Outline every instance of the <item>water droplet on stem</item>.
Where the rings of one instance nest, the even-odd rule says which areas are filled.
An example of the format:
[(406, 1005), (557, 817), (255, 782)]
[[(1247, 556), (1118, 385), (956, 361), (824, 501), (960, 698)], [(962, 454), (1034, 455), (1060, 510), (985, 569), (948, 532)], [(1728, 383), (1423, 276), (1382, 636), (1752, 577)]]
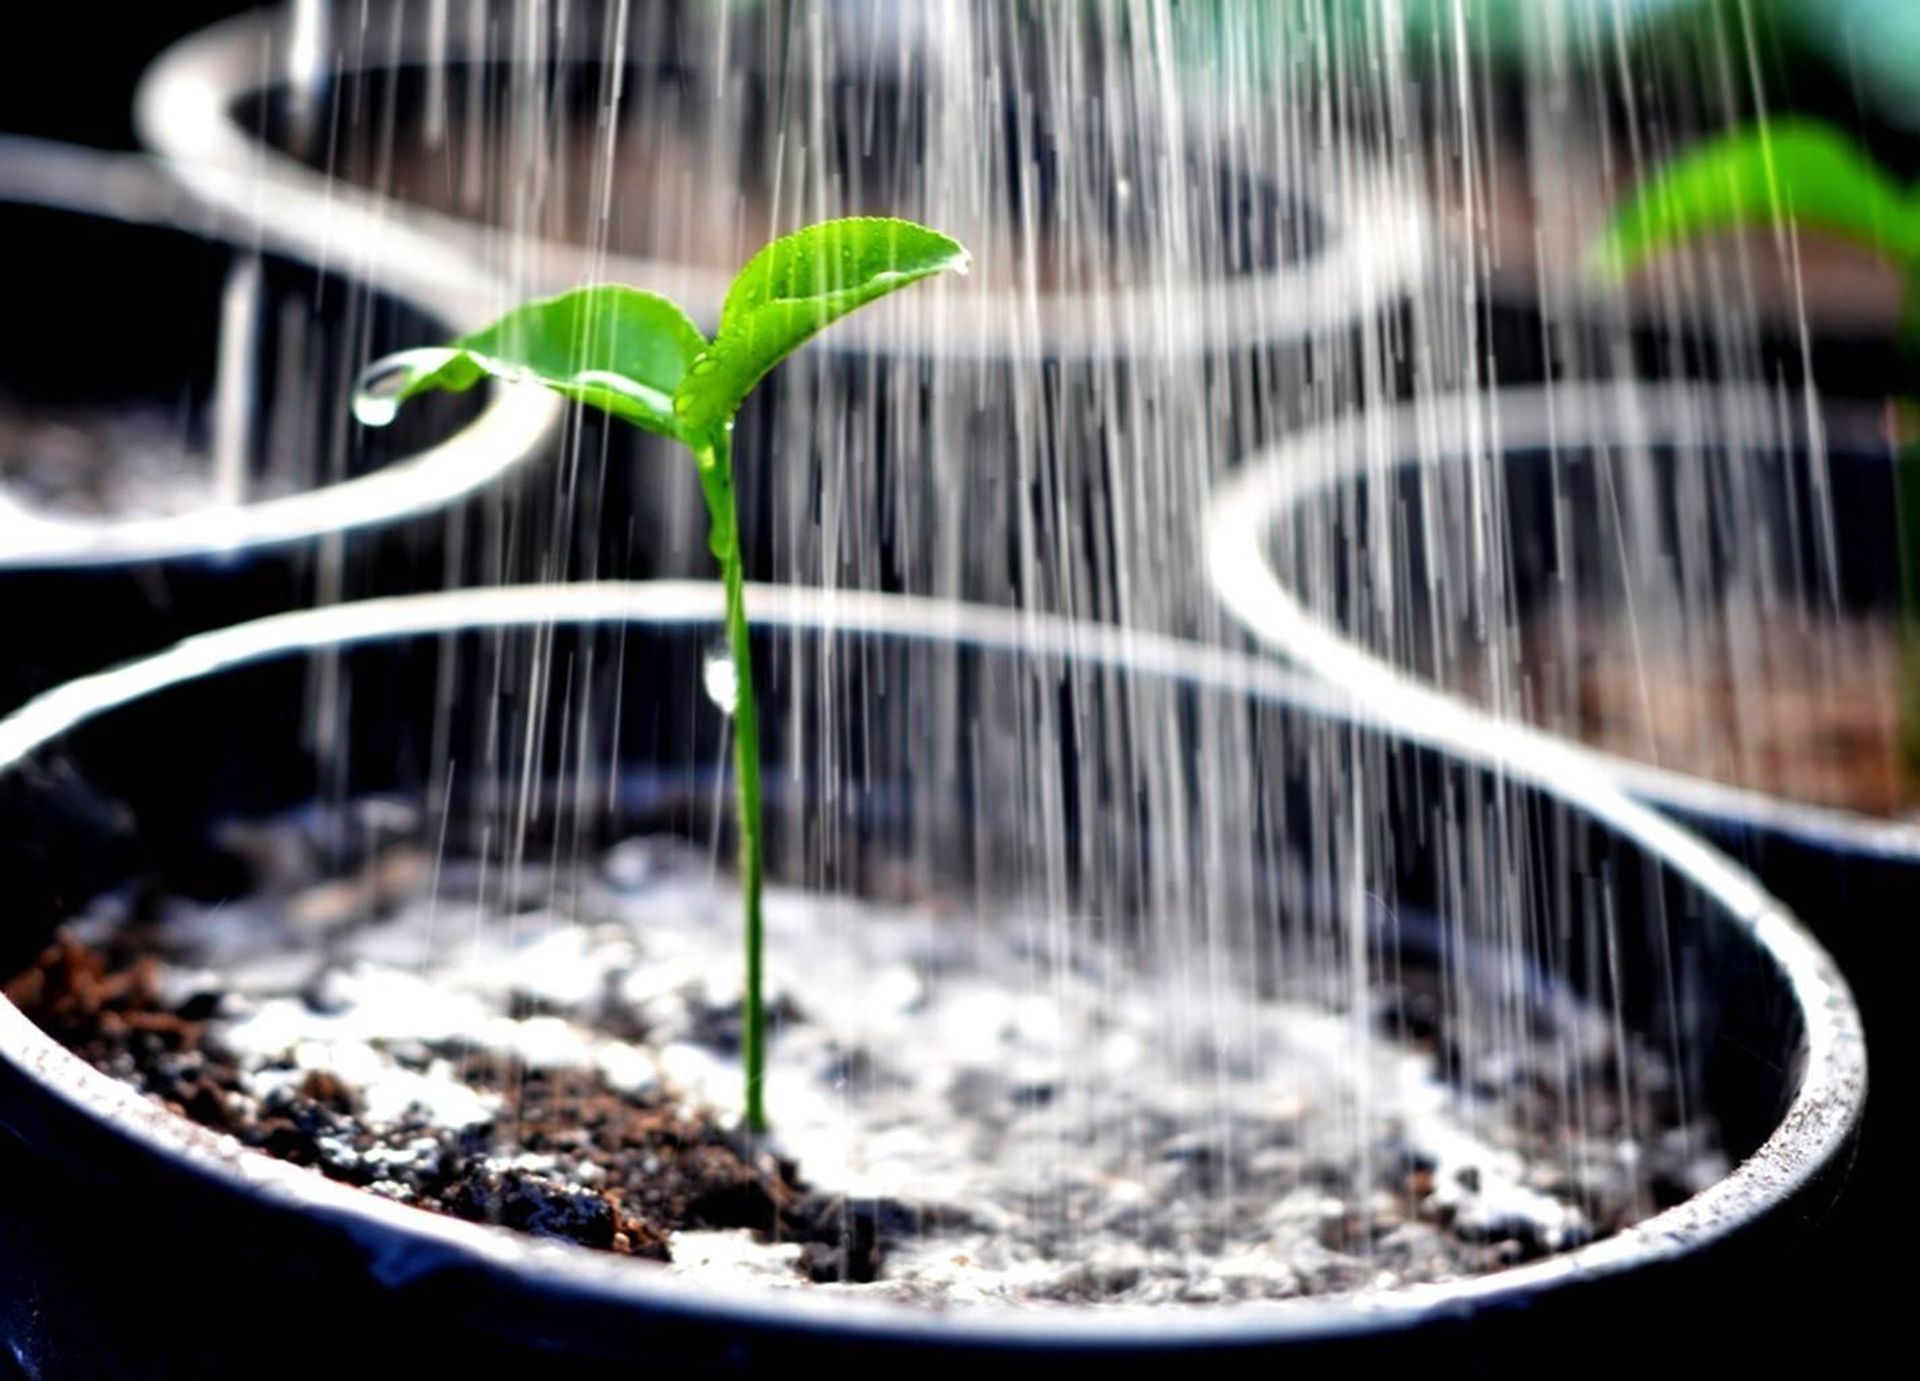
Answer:
[(703, 684), (708, 697), (722, 712), (730, 717), (735, 713), (738, 701), (738, 680), (736, 667), (730, 651), (721, 645), (711, 650), (706, 657), (703, 668)]

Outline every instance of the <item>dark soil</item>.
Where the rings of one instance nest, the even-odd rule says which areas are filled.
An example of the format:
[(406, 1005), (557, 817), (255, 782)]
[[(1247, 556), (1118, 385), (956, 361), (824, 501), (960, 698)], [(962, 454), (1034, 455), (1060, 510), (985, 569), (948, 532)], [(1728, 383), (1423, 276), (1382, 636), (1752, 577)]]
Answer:
[(462, 1074), (478, 1089), (512, 1084), (518, 1095), (517, 1118), (453, 1131), (421, 1119), (372, 1129), (359, 1117), (358, 1091), (331, 1073), (311, 1071), (296, 1088), (262, 1099), (251, 1094), (241, 1065), (210, 1029), (223, 999), (206, 991), (170, 1007), (160, 999), (160, 960), (131, 951), (106, 953), (62, 934), (4, 992), (30, 1019), (95, 1067), (132, 1085), (176, 1113), (261, 1151), (410, 1206), (632, 1256), (669, 1260), (669, 1234), (685, 1228), (750, 1229), (769, 1238), (803, 1244), (800, 1266), (813, 1280), (872, 1280), (887, 1240), (915, 1228), (914, 1216), (899, 1204), (848, 1201), (808, 1192), (793, 1168), (660, 1095), (616, 1092), (587, 1072), (508, 1069), (492, 1057), (467, 1055)]
[[(948, 1229), (991, 1230), (965, 1212), (891, 1199), (856, 1199), (810, 1191), (793, 1164), (761, 1150), (665, 1089), (623, 1092), (585, 1068), (530, 1069), (486, 1050), (424, 1046), (399, 1058), (423, 1070), (430, 1060), (456, 1060), (461, 1080), (515, 1111), (483, 1124), (451, 1129), (420, 1110), (395, 1122), (372, 1124), (356, 1087), (332, 1072), (316, 1069), (262, 1097), (251, 1091), (261, 1069), (222, 1047), (217, 1025), (231, 997), (203, 989), (170, 1004), (162, 996), (166, 968), (135, 926), (94, 947), (63, 931), (4, 992), (39, 1027), (103, 1072), (132, 1085), (171, 1111), (255, 1149), (405, 1205), (626, 1255), (668, 1262), (676, 1230), (748, 1229), (764, 1242), (798, 1243), (795, 1272), (814, 1283), (876, 1281), (888, 1251)], [(1619, 1230), (1645, 1211), (1680, 1201), (1700, 1187), (1694, 1156), (1656, 1143), (1645, 1198), (1574, 1174), (1553, 1191), (1586, 1210), (1591, 1227), (1550, 1240), (1536, 1216), (1492, 1201), (1476, 1207), (1477, 1172), (1458, 1168), (1449, 1184), (1433, 1158), (1411, 1144), (1395, 1143), (1364, 1196), (1329, 1163), (1321, 1190), (1349, 1198), (1348, 1208), (1323, 1218), (1311, 1234), (1327, 1251), (1357, 1262), (1328, 1261), (1324, 1286), (1356, 1289), (1368, 1278), (1358, 1259), (1393, 1254), (1413, 1222), (1440, 1230), (1448, 1270), (1492, 1271)], [(1472, 1087), (1482, 1082), (1438, 1015), (1443, 1004), (1437, 977), (1410, 975), (1377, 1012), (1382, 1032), (1426, 1049)], [(1568, 1112), (1547, 1075), (1516, 1069), (1488, 1093), (1507, 1103), (1523, 1135), (1560, 1145)], [(1601, 1079), (1588, 1115), (1594, 1136), (1633, 1139), (1636, 1120), (1622, 1107), (1610, 1116)], [(1197, 1143), (1182, 1174), (1202, 1193), (1224, 1172)], [(1104, 1293), (1095, 1281), (1067, 1295)]]
[(35, 514), (66, 519), (111, 517), (120, 515), (159, 516), (202, 508), (212, 499), (210, 464), (185, 438), (180, 421), (161, 408), (135, 406), (63, 411), (18, 404), (0, 394), (0, 519), (9, 505)]
[(1645, 633), (1638, 640), (1618, 613), (1581, 615), (1570, 636), (1559, 614), (1534, 620), (1522, 633), (1520, 652), (1527, 718), (1605, 751), (1687, 774), (1813, 804), (1884, 818), (1901, 818), (1920, 811), (1920, 779), (1902, 767), (1900, 633), (1893, 619), (1822, 620), (1814, 628), (1797, 619), (1767, 618), (1744, 644), (1753, 651), (1742, 657), (1721, 638)]

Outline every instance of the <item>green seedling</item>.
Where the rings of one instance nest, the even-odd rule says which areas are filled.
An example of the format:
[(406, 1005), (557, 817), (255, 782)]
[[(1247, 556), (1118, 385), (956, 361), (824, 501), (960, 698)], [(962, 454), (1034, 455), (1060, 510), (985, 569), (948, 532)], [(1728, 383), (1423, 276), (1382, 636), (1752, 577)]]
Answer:
[[(1618, 208), (1593, 252), (1592, 267), (1599, 274), (1619, 280), (1655, 257), (1698, 236), (1734, 229), (1800, 227), (1859, 243), (1893, 265), (1903, 281), (1902, 336), (1911, 357), (1920, 358), (1920, 184), (1903, 185), (1845, 132), (1809, 118), (1784, 118), (1747, 127), (1707, 141), (1658, 171)], [(1901, 766), (1909, 782), (1920, 782), (1920, 446), (1905, 445), (1896, 467), (1896, 496), (1900, 522), (1902, 627)]]
[(956, 241), (923, 226), (897, 219), (853, 218), (820, 223), (769, 243), (746, 264), (728, 289), (715, 336), (708, 340), (678, 304), (648, 291), (617, 285), (590, 286), (516, 308), (491, 325), (443, 347), (407, 351), (374, 364), (363, 377), (355, 413), (370, 426), (387, 423), (406, 400), (433, 390), (464, 391), (485, 379), (539, 385), (683, 445), (693, 454), (710, 519), (710, 547), (721, 568), (725, 589), (725, 622), (732, 667), (736, 799), (746, 956), (744, 1057), (746, 1126), (755, 1133), (765, 1131), (761, 801), (757, 718), (731, 453), (734, 418), (751, 391), (772, 368), (824, 327), (878, 298), (946, 271), (966, 272), (970, 257)]

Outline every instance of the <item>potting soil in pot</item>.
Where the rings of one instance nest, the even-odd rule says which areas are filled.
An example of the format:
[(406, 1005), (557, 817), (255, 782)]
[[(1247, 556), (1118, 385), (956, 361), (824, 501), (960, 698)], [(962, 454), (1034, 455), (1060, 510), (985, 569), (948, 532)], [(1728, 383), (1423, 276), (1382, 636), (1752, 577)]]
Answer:
[(1621, 610), (1543, 613), (1524, 625), (1517, 639), (1519, 686), (1495, 698), (1476, 669), (1461, 677), (1462, 688), (1493, 709), (1523, 711), (1526, 717), (1556, 732), (1573, 734), (1595, 748), (1694, 776), (1814, 804), (1885, 818), (1920, 817), (1920, 781), (1901, 769), (1901, 637), (1893, 618), (1820, 615), (1728, 605), (1710, 626), (1684, 630), (1636, 623)]
[[(15, 1002), (80, 1055), (189, 1117), (262, 1150), (403, 1203), (664, 1261), (687, 1277), (854, 1291), (929, 1303), (1220, 1302), (1380, 1288), (1482, 1272), (1607, 1235), (1725, 1172), (1707, 1129), (1680, 1124), (1670, 1070), (1646, 1047), (1617, 1045), (1607, 1016), (1563, 1002), (1536, 1011), (1520, 1048), (1478, 1058), (1450, 1038), (1438, 975), (1410, 973), (1355, 1013), (1218, 979), (1206, 996), (1085, 946), (1066, 961), (1050, 926), (993, 924), (924, 896), (855, 902), (772, 888), (765, 898), (773, 1025), (768, 1086), (772, 1154), (730, 1131), (740, 1100), (738, 898), (704, 852), (666, 836), (629, 839), (584, 869), (478, 867), (406, 841), (369, 849), (346, 875), (315, 869), (323, 850), (308, 827), (286, 822), (237, 830), (228, 843), (255, 863), (264, 884), (252, 899), (213, 906), (152, 894), (99, 904), (6, 989)], [(386, 840), (420, 838), (413, 822), (375, 806)]]
[[(12, 511), (61, 520), (164, 517), (207, 509), (220, 501), (210, 457), (188, 440), (180, 417), (161, 406), (121, 405), (108, 408), (59, 410), (19, 404), (0, 394), (0, 531)], [(263, 476), (252, 484), (248, 497), (260, 497), (269, 483)]]

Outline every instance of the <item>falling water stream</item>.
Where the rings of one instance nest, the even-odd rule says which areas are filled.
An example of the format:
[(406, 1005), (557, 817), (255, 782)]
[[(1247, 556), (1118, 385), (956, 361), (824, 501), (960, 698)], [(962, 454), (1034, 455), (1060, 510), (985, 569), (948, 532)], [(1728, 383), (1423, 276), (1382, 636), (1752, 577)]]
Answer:
[[(1678, 5), (1543, 4), (1518, 55), (1487, 57), (1478, 6), (1413, 0), (1242, 6), (1165, 0), (679, 0), (295, 0), (264, 93), (239, 110), (257, 137), (341, 190), (380, 193), (495, 276), (472, 320), (571, 283), (640, 274), (711, 326), (729, 273), (766, 239), (830, 215), (905, 214), (958, 236), (978, 266), (829, 332), (778, 374), (738, 428), (750, 578), (835, 592), (890, 591), (1189, 640), (1196, 660), (1245, 639), (1207, 580), (1208, 501), (1246, 462), (1305, 434), (1350, 448), (1292, 455), (1326, 490), (1273, 553), (1304, 603), (1365, 647), (1507, 715), (1576, 731), (1600, 660), (1627, 706), (1611, 745), (1659, 757), (1643, 725), (1678, 681), (1732, 680), (1697, 722), (1736, 760), (1774, 732), (1768, 651), (1791, 628), (1805, 697), (1863, 694), (1841, 601), (1799, 244), (1783, 233), (1685, 251), (1624, 289), (1582, 271), (1607, 206), (1665, 156), (1767, 108), (1751, 23), (1658, 28)], [(776, 1029), (773, 1121), (811, 1183), (870, 1200), (952, 1208), (963, 1221), (894, 1255), (897, 1288), (912, 1297), (1220, 1299), (1392, 1285), (1568, 1248), (1674, 1200), (1724, 1162), (1700, 1089), (1684, 902), (1636, 881), (1630, 854), (1587, 853), (1573, 816), (1502, 773), (1432, 774), (1392, 735), (1285, 714), (1076, 658), (1070, 643), (992, 657), (848, 632), (771, 635), (760, 672), (778, 747), (766, 770), (788, 801), (768, 965), (788, 1026)], [(194, 922), (266, 970), (232, 1039), (296, 1072), (323, 1058), (420, 1098), (425, 1075), (343, 1050), (456, 1035), (538, 1069), (570, 1059), (727, 1111), (732, 1063), (697, 1034), (737, 1001), (717, 740), (700, 739), (710, 775), (669, 841), (628, 819), (638, 678), (674, 669), (710, 737), (738, 694), (724, 656), (635, 665), (628, 632), (540, 629), (447, 640), (417, 790), (392, 814), (369, 813), (352, 742), (385, 708), (353, 657), (315, 657), (309, 723), (331, 771), (303, 905), (386, 919), (327, 942), (329, 997), (309, 1002), (230, 925), (273, 899)], [(571, 412), (553, 465), (459, 519), (464, 582), (712, 578), (695, 474), (667, 444)], [(1502, 389), (1544, 389), (1546, 430), (1527, 441), (1548, 496), (1514, 517)], [(733, 1234), (687, 1236), (681, 1266), (794, 1279), (794, 1252)], [(212, 449), (223, 499), (240, 499), (242, 434), (272, 425), (226, 387)], [(653, 1041), (583, 1031), (602, 984), (619, 984)], [(272, 332), (245, 262), (227, 282), (228, 335)], [(1558, 540), (1565, 560), (1548, 597), (1522, 599), (1521, 568)], [(354, 410), (368, 427), (392, 421), (391, 379), (370, 379)], [(1666, 1016), (1631, 1032), (1627, 993), (1646, 985)], [(1679, 384), (1654, 436), (1642, 398), (1655, 379)], [(1480, 1223), (1451, 1256), (1420, 1224)], [(1621, 977), (1628, 951), (1658, 955), (1645, 982)], [(1778, 478), (1795, 447), (1812, 454), (1797, 488)], [(408, 880), (370, 902), (383, 857)], [(1540, 975), (1580, 972), (1580, 1001)], [(957, 794), (971, 818), (925, 818)]]

